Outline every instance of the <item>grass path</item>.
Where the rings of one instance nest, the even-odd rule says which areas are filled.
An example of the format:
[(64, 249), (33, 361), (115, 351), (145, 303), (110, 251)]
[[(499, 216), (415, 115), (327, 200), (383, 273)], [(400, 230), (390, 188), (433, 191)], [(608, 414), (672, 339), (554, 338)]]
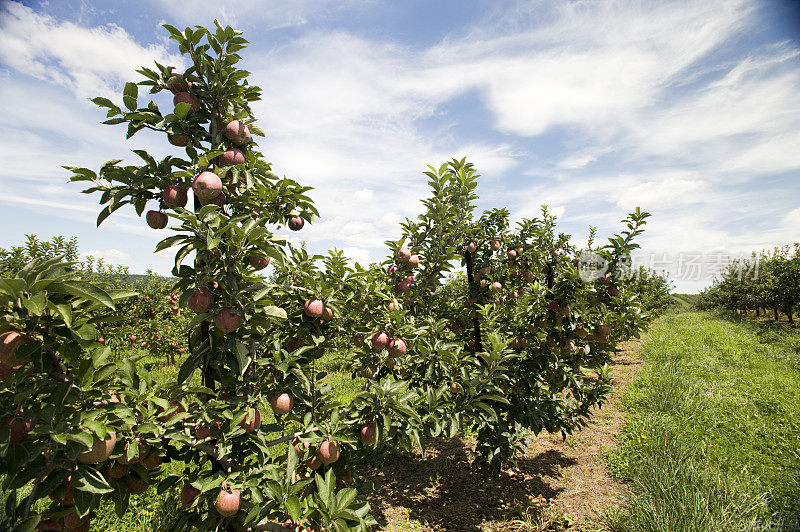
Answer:
[(629, 511), (617, 513), (610, 521), (613, 529), (631, 531), (720, 531), (773, 529), (800, 530), (800, 334), (783, 327), (719, 314), (692, 312), (665, 317), (653, 327), (641, 355), (648, 363), (625, 393), (625, 406), (630, 415), (619, 450), (614, 453), (611, 466), (618, 475), (630, 481)]

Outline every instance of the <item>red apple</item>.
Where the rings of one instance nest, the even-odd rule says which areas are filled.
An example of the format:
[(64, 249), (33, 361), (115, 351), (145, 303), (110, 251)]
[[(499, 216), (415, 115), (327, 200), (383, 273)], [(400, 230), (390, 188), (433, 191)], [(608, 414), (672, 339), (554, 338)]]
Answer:
[(168, 142), (173, 145), (177, 147), (186, 147), (190, 143), (191, 139), (190, 135), (184, 134), (169, 134), (168, 137)]
[(304, 456), (310, 445), (308, 442), (302, 442), (296, 439), (293, 445), (298, 456), (298, 458), (302, 458)]
[(30, 338), (15, 331), (8, 331), (0, 335), (0, 362), (8, 365), (14, 370), (30, 361), (30, 357), (28, 356), (18, 359), (16, 356), (17, 349), (22, 345), (30, 341)]
[(551, 300), (548, 305), (548, 310), (554, 312), (558, 312), (560, 308), (559, 303), (555, 300)]
[(202, 422), (195, 426), (194, 435), (197, 440), (203, 440), (212, 437), (212, 430), (206, 423)]
[(406, 342), (402, 339), (398, 338), (390, 341), (388, 348), (389, 354), (394, 357), (405, 355), (407, 348)]
[(389, 339), (388, 335), (384, 332), (374, 332), (371, 337), (371, 342), (373, 350), (378, 351), (387, 348), (389, 343)]
[(140, 442), (137, 447), (137, 453), (129, 460), (127, 455), (130, 444), (126, 444), (123, 452), (121, 456), (116, 460), (121, 464), (125, 465), (138, 462), (148, 454), (150, 450), (150, 446), (144, 442)]
[(398, 268), (396, 265), (391, 265), (387, 270), (387, 274), (392, 275), (397, 272)]
[(190, 104), (190, 108), (189, 113), (193, 113), (199, 111), (201, 107), (201, 101), (197, 97), (192, 94), (188, 92), (179, 92), (174, 95), (173, 99), (173, 103), (176, 107), (180, 103), (186, 103)]
[(115, 433), (108, 433), (105, 439), (101, 440), (95, 436), (91, 449), (82, 453), (78, 454), (77, 459), (84, 464), (97, 464), (107, 459), (113, 451), (116, 444), (116, 437)]
[(181, 186), (175, 185), (170, 185), (162, 190), (162, 199), (165, 205), (171, 208), (185, 207), (188, 200), (187, 190)]
[(56, 521), (51, 519), (47, 519), (39, 522), (36, 527), (36, 530), (41, 531), (62, 531), (62, 526)]
[(248, 255), (248, 261), (251, 267), (252, 267), (256, 270), (261, 270), (265, 268), (269, 265), (270, 261), (270, 257), (262, 257), (255, 255)]
[(227, 307), (220, 310), (216, 315), (214, 321), (216, 327), (224, 333), (231, 333), (240, 327), (243, 323), (243, 318), (237, 314), (236, 315), (230, 307)]
[(288, 224), (290, 230), (294, 231), (298, 231), (302, 229), (304, 225), (304, 219), (299, 216), (294, 216), (289, 219)]
[(184, 76), (180, 74), (171, 74), (166, 83), (168, 89), (174, 94), (182, 92), (187, 92), (190, 86), (190, 82), (184, 78)]
[(70, 531), (80, 527), (85, 524), (88, 520), (88, 516), (80, 517), (76, 512), (72, 512), (63, 517), (63, 522), (65, 529)]
[(138, 476), (134, 476), (133, 474), (129, 474), (122, 479), (131, 494), (137, 495), (143, 493), (147, 490), (148, 486), (147, 482)]
[(222, 153), (219, 157), (219, 166), (228, 166), (244, 164), (245, 158), (243, 152), (237, 148), (231, 148)]
[(239, 120), (233, 120), (226, 125), (225, 132), (226, 137), (234, 143), (234, 144), (241, 145), (247, 144), (251, 139), (251, 135), (247, 126)]
[(195, 498), (200, 494), (200, 490), (191, 485), (190, 483), (186, 482), (183, 486), (180, 493), (181, 506), (185, 509), (189, 508), (192, 504)]
[(286, 415), (292, 410), (293, 404), (293, 397), (287, 393), (281, 393), (274, 396), (270, 399), (270, 405), (275, 415)]
[(512, 249), (508, 251), (507, 254), (508, 259), (512, 260), (516, 259), (517, 255), (517, 254), (516, 250)]
[(129, 465), (121, 464), (116, 460), (109, 465), (108, 470), (108, 476), (115, 479), (119, 479), (123, 477), (128, 473), (129, 469)]
[(13, 375), (14, 369), (10, 366), (4, 362), (0, 362), (0, 380), (5, 381), (10, 380)]
[(419, 264), (420, 260), (418, 255), (414, 254), (409, 257), (409, 258), (407, 262), (408, 264), (411, 268), (416, 268)]
[(314, 318), (319, 318), (323, 316), (324, 310), (324, 304), (321, 300), (315, 299), (307, 300), (304, 306), (304, 311), (307, 316)]
[(179, 413), (185, 412), (185, 408), (181, 404), (176, 401), (170, 401), (169, 405), (164, 414), (159, 417), (159, 420), (163, 422), (167, 422)]
[(217, 174), (209, 171), (204, 171), (197, 175), (193, 180), (192, 187), (194, 194), (198, 197), (201, 202), (205, 201), (207, 202), (215, 198), (222, 193), (223, 187), (221, 180)]
[(473, 242), (470, 242), (467, 246), (467, 250), (468, 252), (473, 253), (477, 250), (477, 243)]
[(168, 216), (160, 211), (150, 210), (146, 214), (146, 221), (149, 226), (153, 229), (162, 229), (166, 227), (168, 222)]
[(308, 466), (310, 470), (315, 470), (317, 469), (323, 465), (323, 463), (318, 453), (306, 461), (307, 468)]
[(496, 281), (494, 282), (493, 282), (490, 288), (491, 291), (497, 293), (495, 292), (499, 292), (502, 288), (502, 284), (500, 282)]
[(190, 296), (187, 303), (190, 309), (199, 314), (205, 313), (213, 305), (215, 300), (214, 297), (207, 289), (203, 288), (204, 289), (195, 289)]
[(349, 487), (352, 485), (353, 481), (352, 472), (351, 474), (350, 468), (346, 467), (338, 478), (336, 483), (337, 489), (341, 489)]
[(303, 339), (299, 338), (290, 338), (285, 345), (285, 349), (290, 353), (298, 349), (304, 345)]
[(251, 433), (253, 432), (261, 426), (261, 414), (258, 408), (249, 408), (245, 419), (240, 422), (239, 426), (243, 428), (246, 432)]
[(21, 419), (13, 419), (9, 425), (9, 443), (13, 445), (17, 445), (23, 442), (35, 425), (35, 420), (28, 418)]
[(400, 247), (396, 252), (395, 257), (397, 261), (405, 263), (408, 262), (411, 256), (411, 251), (406, 247)]
[(533, 281), (535, 277), (533, 273), (527, 270), (522, 273), (522, 276), (523, 280), (528, 281), (528, 282)]
[(412, 286), (411, 283), (404, 280), (400, 282), (395, 285), (395, 291), (399, 293), (406, 293), (410, 292)]
[(491, 249), (494, 251), (496, 251), (500, 249), (502, 245), (500, 241), (496, 240), (493, 240), (490, 245)]
[(367, 446), (371, 446), (375, 444), (377, 440), (377, 423), (374, 421), (372, 421), (363, 426), (360, 431), (360, 438), (363, 444)]
[(321, 460), (325, 465), (329, 465), (337, 461), (340, 455), (340, 448), (337, 443), (329, 440), (321, 442), (317, 454)]
[(490, 267), (486, 266), (488, 267), (483, 267), (478, 270), (478, 272), (479, 276), (484, 277), (489, 275), (491, 271)]
[(238, 512), (240, 505), (240, 490), (223, 489), (221, 490), (215, 503), (215, 507), (218, 513), (224, 517), (229, 517), (234, 515)]

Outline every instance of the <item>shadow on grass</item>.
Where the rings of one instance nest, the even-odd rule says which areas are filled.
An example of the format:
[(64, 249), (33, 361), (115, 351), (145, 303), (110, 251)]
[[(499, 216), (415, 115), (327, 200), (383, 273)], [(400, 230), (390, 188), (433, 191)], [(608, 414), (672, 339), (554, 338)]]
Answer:
[(556, 497), (561, 490), (543, 481), (543, 477), (558, 477), (562, 468), (572, 465), (575, 461), (554, 450), (548, 450), (534, 457), (520, 459), (518, 472), (512, 475), (505, 472), (497, 477), (486, 479), (470, 464), (475, 455), (474, 449), (460, 438), (431, 440), (425, 456), (413, 455), (387, 457), (382, 463), (365, 469), (364, 482), (373, 484), (374, 490), (368, 497), (374, 516), (382, 528), (390, 525), (396, 530), (412, 527), (410, 520), (418, 521), (425, 529), (471, 531), (479, 530), (488, 521), (503, 521), (539, 515), (549, 499)]

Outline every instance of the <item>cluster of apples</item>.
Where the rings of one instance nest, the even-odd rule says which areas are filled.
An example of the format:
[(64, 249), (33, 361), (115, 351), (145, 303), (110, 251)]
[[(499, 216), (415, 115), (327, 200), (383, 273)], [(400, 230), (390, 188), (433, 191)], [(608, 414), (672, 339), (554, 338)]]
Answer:
[(395, 258), (396, 264), (391, 265), (386, 272), (395, 279), (396, 283), (394, 289), (398, 293), (407, 293), (411, 290), (414, 280), (414, 275), (412, 270), (418, 267), (420, 263), (420, 257), (416, 254), (412, 253), (409, 248), (403, 246), (398, 249), (395, 254)]
[[(249, 143), (251, 139), (251, 135), (246, 125), (241, 120), (231, 120), (224, 125), (224, 134), (233, 145), (218, 157), (218, 164), (222, 167), (244, 164), (245, 156), (240, 148)], [(220, 177), (212, 171), (204, 171), (197, 175), (192, 182), (192, 190), (203, 206), (212, 203), (221, 206), (225, 205), (226, 199)], [(174, 94), (173, 99), (174, 106), (183, 103), (190, 104), (189, 114), (199, 111), (203, 102), (191, 92), (191, 81), (179, 74), (172, 74), (167, 81), (166, 86)], [(187, 189), (178, 185), (171, 185), (162, 189), (161, 199), (163, 205), (169, 208), (185, 207), (188, 199)], [(149, 226), (154, 229), (162, 229), (166, 227), (168, 220), (167, 215), (159, 210), (149, 210), (146, 215), (146, 220)], [(171, 144), (182, 147), (187, 146), (191, 139), (188, 134), (173, 134), (168, 137)]]

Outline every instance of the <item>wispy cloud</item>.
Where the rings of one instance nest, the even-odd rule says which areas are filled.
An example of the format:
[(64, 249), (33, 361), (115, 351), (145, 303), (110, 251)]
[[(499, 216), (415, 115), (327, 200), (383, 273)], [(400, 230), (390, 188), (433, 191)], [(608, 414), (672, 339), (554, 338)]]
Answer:
[(183, 61), (177, 56), (167, 53), (163, 46), (156, 44), (144, 46), (139, 44), (122, 28), (113, 24), (89, 28), (65, 21), (58, 21), (49, 16), (41, 14), (17, 2), (1, 2), (0, 7), (0, 62), (24, 74), (67, 87), (80, 97), (86, 97), (110, 94), (119, 83), (133, 77), (136, 69), (145, 64), (151, 64), (154, 59), (167, 64), (179, 65)]

